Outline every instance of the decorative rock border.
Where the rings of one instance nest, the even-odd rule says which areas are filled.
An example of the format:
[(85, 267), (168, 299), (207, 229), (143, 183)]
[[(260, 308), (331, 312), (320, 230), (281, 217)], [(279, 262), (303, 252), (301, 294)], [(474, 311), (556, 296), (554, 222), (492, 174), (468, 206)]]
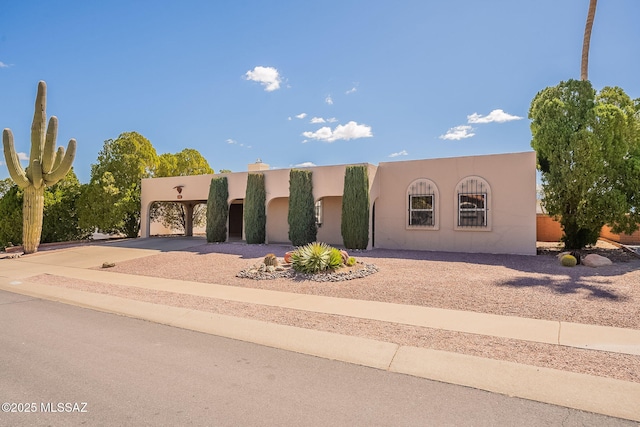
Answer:
[(355, 265), (361, 268), (342, 272), (336, 271), (321, 272), (316, 274), (309, 274), (297, 272), (287, 265), (281, 265), (277, 267), (270, 266), (266, 266), (262, 263), (258, 263), (240, 271), (235, 277), (257, 280), (270, 280), (282, 278), (288, 278), (296, 280), (307, 280), (319, 282), (337, 282), (357, 279), (365, 277), (378, 272), (378, 268), (372, 264), (366, 264), (359, 262)]

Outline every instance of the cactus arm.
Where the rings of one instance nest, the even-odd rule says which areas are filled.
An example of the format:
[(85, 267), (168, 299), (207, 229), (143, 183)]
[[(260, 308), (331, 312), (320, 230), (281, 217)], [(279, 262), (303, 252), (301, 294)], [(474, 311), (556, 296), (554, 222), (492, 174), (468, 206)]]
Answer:
[(54, 165), (56, 150), (56, 142), (58, 125), (58, 121), (56, 116), (52, 116), (49, 120), (42, 159), (42, 169), (43, 173), (48, 173), (52, 171)]
[(53, 170), (57, 169), (62, 161), (64, 157), (65, 151), (64, 147), (60, 146), (57, 150), (54, 163), (52, 169)]
[(42, 167), (41, 163), (38, 159), (34, 159), (31, 163), (32, 177), (32, 182), (33, 186), (37, 189), (41, 187), (43, 184), (43, 180)]
[(27, 187), (30, 183), (21, 165), (15, 149), (12, 132), (8, 128), (3, 130), (3, 142), (4, 154), (9, 172), (10, 175), (14, 182), (21, 188)]
[(58, 150), (58, 156), (56, 156), (56, 163), (60, 162), (58, 166), (56, 167), (49, 173), (44, 174), (44, 180), (47, 185), (52, 185), (59, 181), (60, 179), (64, 178), (71, 168), (73, 161), (75, 157), (76, 149), (76, 140), (72, 138), (69, 142), (66, 152), (63, 157), (61, 161), (57, 159), (63, 156), (59, 155), (64, 152), (64, 148)]
[(30, 160), (38, 159), (41, 160), (44, 148), (46, 119), (46, 83), (43, 81), (39, 81), (35, 105), (35, 110), (31, 130), (31, 143)]

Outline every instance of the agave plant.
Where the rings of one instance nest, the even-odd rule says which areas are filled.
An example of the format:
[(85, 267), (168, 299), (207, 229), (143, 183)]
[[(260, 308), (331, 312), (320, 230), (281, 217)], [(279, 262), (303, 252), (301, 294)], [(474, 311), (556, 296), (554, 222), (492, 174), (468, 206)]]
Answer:
[(297, 271), (311, 274), (326, 270), (335, 267), (331, 267), (332, 263), (332, 250), (334, 249), (325, 243), (319, 242), (314, 242), (300, 247), (293, 252), (291, 256), (292, 262), (292, 267)]

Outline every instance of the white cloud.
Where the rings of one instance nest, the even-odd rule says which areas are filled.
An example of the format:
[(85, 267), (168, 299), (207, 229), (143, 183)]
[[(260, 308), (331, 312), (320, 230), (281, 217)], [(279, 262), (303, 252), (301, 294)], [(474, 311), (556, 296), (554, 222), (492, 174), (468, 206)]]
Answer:
[(302, 134), (304, 137), (319, 140), (331, 142), (335, 141), (334, 139), (330, 139), (333, 137), (333, 133), (330, 127), (323, 127), (318, 130), (314, 132), (307, 131)]
[(461, 125), (462, 126), (457, 126), (448, 130), (446, 134), (440, 136), (439, 139), (452, 140), (459, 140), (475, 136), (475, 133), (472, 133), (473, 129), (471, 126)]
[(255, 81), (261, 83), (265, 87), (265, 91), (270, 92), (276, 90), (280, 88), (281, 79), (278, 70), (272, 67), (257, 66), (252, 70), (245, 72), (245, 79), (248, 80)]
[(6, 64), (0, 61), (0, 68), (7, 68), (11, 66), (8, 64)]
[(313, 167), (318, 166), (312, 162), (305, 162), (298, 164), (294, 165), (294, 167)]
[(332, 123), (337, 122), (337, 119), (335, 117), (331, 117), (333, 118), (330, 118), (326, 120), (328, 123)]
[(329, 105), (333, 105), (333, 103), (334, 103), (332, 98), (331, 95), (328, 95), (325, 99), (325, 103)]
[(354, 87), (350, 89), (345, 92), (345, 94), (349, 95), (350, 94), (354, 93), (358, 90), (356, 89), (358, 88)]
[(251, 146), (246, 146), (242, 143), (239, 143), (235, 140), (231, 139), (227, 139), (226, 141), (228, 144), (237, 145), (240, 147), (248, 148), (248, 149), (253, 147)]
[(325, 123), (326, 122), (324, 118), (318, 117), (313, 117), (310, 121), (310, 123), (315, 124), (321, 123)]
[(24, 161), (29, 161), (29, 157), (26, 153), (22, 152), (18, 152), (17, 155), (19, 160)]
[(408, 155), (408, 152), (406, 150), (402, 150), (402, 151), (390, 154), (388, 157), (394, 158), (395, 157), (404, 156)]
[(299, 119), (304, 119), (307, 115), (307, 113), (302, 113), (295, 116), (295, 117)]
[(354, 121), (350, 121), (345, 125), (339, 125), (333, 130), (329, 127), (323, 127), (315, 132), (311, 132), (307, 131), (302, 134), (304, 137), (330, 143), (339, 140), (348, 140), (368, 137), (372, 137), (371, 127), (363, 124), (359, 124)]
[(522, 117), (511, 115), (505, 112), (501, 109), (495, 109), (485, 116), (480, 115), (476, 113), (467, 116), (468, 123), (473, 124), (482, 124), (495, 122), (500, 123), (516, 120), (520, 120)]

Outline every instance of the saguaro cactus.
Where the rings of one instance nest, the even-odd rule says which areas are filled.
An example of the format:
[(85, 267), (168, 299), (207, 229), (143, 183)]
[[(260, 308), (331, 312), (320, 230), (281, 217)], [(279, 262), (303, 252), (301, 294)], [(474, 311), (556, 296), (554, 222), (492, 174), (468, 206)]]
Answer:
[(56, 152), (56, 141), (58, 124), (57, 117), (51, 116), (45, 133), (46, 115), (46, 85), (45, 81), (39, 81), (35, 105), (35, 111), (31, 131), (31, 148), (28, 168), (23, 169), (15, 149), (12, 131), (6, 127), (3, 131), (3, 145), (6, 162), (11, 177), (18, 186), (24, 190), (23, 203), (23, 248), (25, 254), (36, 253), (39, 244), (42, 232), (45, 186), (52, 186), (68, 174), (75, 156), (76, 144), (75, 139), (70, 139), (66, 153), (63, 147), (59, 147)]

